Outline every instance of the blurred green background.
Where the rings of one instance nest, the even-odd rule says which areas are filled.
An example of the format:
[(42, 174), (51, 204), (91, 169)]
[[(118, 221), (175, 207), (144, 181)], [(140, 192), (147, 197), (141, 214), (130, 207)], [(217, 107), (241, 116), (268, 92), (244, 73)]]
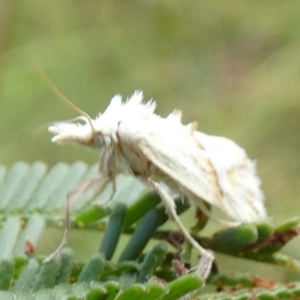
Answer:
[[(76, 115), (56, 97), (42, 80), (35, 67), (35, 57), (62, 92), (78, 106), (93, 116), (104, 109), (113, 95), (120, 93), (126, 98), (136, 89), (143, 89), (147, 99), (154, 98), (158, 104), (157, 112), (165, 116), (176, 107), (183, 110), (183, 122), (198, 121), (200, 130), (206, 133), (230, 137), (246, 149), (250, 157), (257, 160), (259, 173), (262, 180), (269, 214), (277, 224), (291, 216), (299, 215), (300, 175), (299, 147), (300, 139), (300, 6), (298, 1), (179, 1), (175, 0), (109, 1), (81, 1), (77, 0), (43, 1), (32, 1), (1, 0), (0, 5), (0, 163), (9, 166), (20, 159), (30, 163), (36, 160), (46, 161), (50, 166), (60, 161), (73, 162), (79, 159), (93, 165), (98, 160), (98, 153), (70, 145), (62, 147), (51, 144), (47, 126), (50, 122), (72, 118)], [(300, 240), (296, 239), (286, 251), (299, 258)]]

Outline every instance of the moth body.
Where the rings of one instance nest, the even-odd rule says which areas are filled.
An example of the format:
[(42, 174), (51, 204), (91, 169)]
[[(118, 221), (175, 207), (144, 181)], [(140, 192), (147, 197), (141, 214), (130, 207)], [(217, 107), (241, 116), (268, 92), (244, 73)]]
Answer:
[(74, 142), (93, 148), (103, 148), (106, 153), (110, 153), (107, 161), (118, 159), (126, 171), (145, 181), (149, 178), (158, 181), (163, 181), (173, 189), (190, 197), (196, 204), (203, 200), (219, 208), (234, 219), (241, 222), (251, 222), (267, 218), (266, 211), (264, 207), (263, 194), (260, 188), (260, 181), (256, 174), (256, 166), (247, 156), (245, 151), (230, 139), (205, 134), (196, 130), (194, 122), (184, 126), (181, 122), (181, 113), (176, 110), (164, 119), (154, 113), (156, 103), (151, 101), (143, 103), (143, 93), (138, 91), (124, 103), (120, 96), (115, 96), (106, 110), (92, 121), (93, 129), (88, 122), (81, 124), (76, 124), (67, 122), (57, 123), (49, 127), (49, 131), (54, 134), (52, 141), (56, 143)]

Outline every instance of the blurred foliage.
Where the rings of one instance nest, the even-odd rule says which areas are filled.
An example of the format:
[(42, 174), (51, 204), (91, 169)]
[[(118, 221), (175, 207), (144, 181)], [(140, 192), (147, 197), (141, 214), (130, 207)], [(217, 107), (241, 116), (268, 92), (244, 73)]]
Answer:
[[(300, 116), (300, 55), (300, 9), (298, 1), (202, 1), (198, 2), (169, 0), (118, 1), (87, 1), (69, 0), (36, 2), (30, 1), (1, 0), (0, 6), (0, 162), (10, 167), (19, 159), (30, 163), (40, 159), (51, 166), (60, 161), (73, 162), (80, 159), (92, 165), (98, 160), (98, 153), (72, 146), (58, 147), (50, 143), (50, 136), (46, 130), (48, 122), (75, 117), (74, 113), (57, 99), (41, 79), (35, 65), (35, 57), (63, 93), (80, 107), (93, 116), (106, 107), (111, 97), (117, 93), (127, 97), (136, 89), (143, 89), (147, 99), (154, 98), (158, 103), (158, 113), (166, 115), (176, 107), (183, 110), (184, 123), (195, 120), (199, 122), (199, 130), (210, 134), (226, 136), (233, 139), (246, 149), (250, 157), (257, 160), (259, 173), (263, 183), (269, 215), (279, 224), (291, 216), (299, 214), (300, 176), (300, 161), (298, 157), (300, 142), (299, 120)], [(299, 238), (285, 251), (299, 259)]]

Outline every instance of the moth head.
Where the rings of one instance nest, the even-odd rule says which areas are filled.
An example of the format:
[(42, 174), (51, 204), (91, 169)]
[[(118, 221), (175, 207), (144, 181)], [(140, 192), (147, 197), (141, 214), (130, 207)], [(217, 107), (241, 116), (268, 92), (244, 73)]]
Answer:
[[(85, 112), (72, 103), (57, 87), (46, 74), (39, 64), (37, 62), (37, 67), (38, 71), (45, 82), (60, 99), (74, 111), (80, 114), (80, 116), (76, 118), (69, 121), (62, 122), (58, 122), (51, 125), (48, 129), (54, 135), (52, 138), (52, 142), (62, 144), (72, 142), (76, 143), (90, 147), (97, 148), (110, 144), (110, 138), (103, 136), (100, 130), (95, 128), (96, 122)], [(74, 122), (79, 120), (84, 123)]]
[[(94, 122), (89, 116), (85, 115), (84, 116), (80, 116), (72, 120), (68, 121), (55, 123), (49, 126), (48, 130), (54, 135), (51, 140), (55, 143), (61, 144), (68, 143), (75, 143), (94, 148), (98, 148), (102, 147), (108, 143), (107, 139), (102, 135), (100, 131), (95, 129)], [(73, 122), (78, 120), (83, 122)]]

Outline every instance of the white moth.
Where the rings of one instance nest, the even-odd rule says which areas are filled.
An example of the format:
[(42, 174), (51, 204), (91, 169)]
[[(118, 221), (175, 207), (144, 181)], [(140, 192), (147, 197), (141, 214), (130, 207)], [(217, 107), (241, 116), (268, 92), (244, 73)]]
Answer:
[[(173, 199), (162, 186), (162, 182), (168, 186), (173, 191), (188, 197), (197, 205), (201, 206), (203, 200), (219, 208), (235, 220), (244, 223), (251, 222), (266, 218), (266, 212), (264, 206), (263, 195), (260, 189), (260, 181), (256, 174), (255, 164), (248, 158), (244, 150), (231, 140), (222, 137), (210, 136), (196, 130), (196, 122), (184, 126), (181, 122), (181, 112), (176, 110), (165, 118), (154, 113), (157, 104), (153, 101), (143, 102), (143, 95), (142, 91), (137, 91), (123, 103), (121, 96), (114, 96), (105, 111), (94, 119), (85, 114), (79, 117), (84, 123), (64, 122), (55, 123), (48, 128), (53, 135), (52, 142), (60, 144), (71, 142), (98, 149), (103, 149), (99, 164), (99, 172), (98, 176), (74, 188), (68, 195), (68, 204), (73, 196), (77, 196), (90, 188), (99, 187), (110, 181), (114, 182), (116, 161), (120, 161), (125, 170), (142, 181), (149, 187), (156, 190), (159, 194), (169, 216), (178, 226), (186, 238), (200, 253), (204, 259), (203, 265), (207, 265), (203, 277), (206, 277), (213, 259), (213, 255), (198, 244), (181, 222), (176, 212)], [(62, 244), (53, 255), (55, 255), (66, 242), (66, 233)]]

